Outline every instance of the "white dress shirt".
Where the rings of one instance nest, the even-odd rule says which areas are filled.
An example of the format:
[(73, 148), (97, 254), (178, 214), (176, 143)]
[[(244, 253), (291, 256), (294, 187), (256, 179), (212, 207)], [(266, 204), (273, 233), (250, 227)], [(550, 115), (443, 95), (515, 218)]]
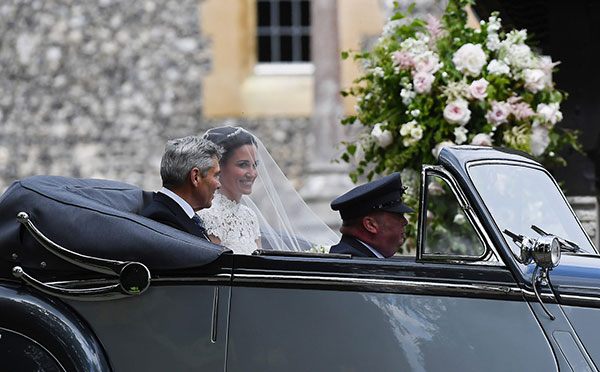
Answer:
[(182, 198), (170, 190), (164, 187), (163, 186), (159, 192), (164, 194), (166, 195), (175, 201), (183, 209), (190, 219), (194, 216), (194, 211), (192, 207)]

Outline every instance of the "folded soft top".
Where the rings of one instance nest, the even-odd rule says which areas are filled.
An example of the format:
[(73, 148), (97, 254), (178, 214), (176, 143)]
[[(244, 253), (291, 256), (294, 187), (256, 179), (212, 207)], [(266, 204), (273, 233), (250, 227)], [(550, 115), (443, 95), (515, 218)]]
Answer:
[(152, 193), (127, 184), (108, 180), (70, 178), (54, 176), (34, 176), (13, 183), (0, 198), (0, 276), (11, 275), (5, 270), (17, 264), (26, 268), (50, 270), (79, 270), (73, 265), (65, 262), (42, 247), (16, 219), (18, 212), (26, 212), (39, 230), (56, 244), (75, 252), (89, 256), (122, 261), (137, 261), (143, 263), (151, 269), (169, 269), (198, 267), (206, 265), (217, 259), (226, 249), (186, 233), (146, 218), (137, 214), (152, 200)]

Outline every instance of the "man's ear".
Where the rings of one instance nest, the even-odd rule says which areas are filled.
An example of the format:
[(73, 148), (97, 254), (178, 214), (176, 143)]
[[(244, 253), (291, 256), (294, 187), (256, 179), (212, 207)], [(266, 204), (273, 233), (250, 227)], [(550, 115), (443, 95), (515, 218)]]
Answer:
[(202, 182), (202, 179), (201, 174), (199, 169), (195, 167), (190, 172), (189, 177), (191, 182), (194, 187), (198, 187)]
[(366, 216), (362, 218), (362, 224), (365, 229), (369, 232), (373, 234), (374, 234), (378, 233), (379, 229), (378, 223), (377, 223), (376, 219), (371, 216)]

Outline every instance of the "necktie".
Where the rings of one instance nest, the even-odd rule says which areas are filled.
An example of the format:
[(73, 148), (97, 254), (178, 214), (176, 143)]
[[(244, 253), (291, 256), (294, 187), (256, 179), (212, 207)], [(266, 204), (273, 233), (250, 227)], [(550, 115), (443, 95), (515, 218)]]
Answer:
[(192, 221), (199, 227), (203, 229), (205, 229), (204, 223), (203, 222), (198, 215), (194, 214), (192, 218)]
[(202, 233), (202, 236), (207, 240), (209, 240), (204, 224), (200, 217), (198, 215), (194, 214), (195, 215), (191, 218), (194, 223), (199, 227)]

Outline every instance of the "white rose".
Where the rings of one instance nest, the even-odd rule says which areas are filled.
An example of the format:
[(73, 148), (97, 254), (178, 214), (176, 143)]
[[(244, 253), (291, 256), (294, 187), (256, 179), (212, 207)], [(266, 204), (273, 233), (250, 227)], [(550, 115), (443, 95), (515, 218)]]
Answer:
[(557, 122), (562, 120), (563, 116), (559, 109), (559, 103), (552, 103), (548, 104), (539, 104), (536, 110), (538, 116), (553, 125)]
[(415, 92), (420, 94), (427, 93), (431, 90), (432, 85), (435, 79), (434, 75), (427, 72), (418, 72), (414, 75), (413, 80), (414, 88)]
[(444, 147), (450, 146), (454, 145), (454, 143), (450, 141), (445, 141), (438, 143), (432, 150), (432, 154), (436, 160), (437, 159), (438, 159), (440, 153)]
[(481, 70), (486, 63), (487, 57), (480, 44), (475, 44), (467, 43), (459, 48), (454, 54), (453, 61), (458, 71), (474, 76), (478, 76), (481, 72)]
[(508, 65), (503, 62), (494, 59), (494, 60), (490, 61), (490, 62), (487, 67), (487, 70), (490, 75), (510, 75), (510, 69)]
[(471, 116), (471, 112), (468, 107), (468, 102), (464, 100), (461, 99), (450, 102), (444, 109), (443, 116), (448, 122), (452, 124), (465, 125), (469, 121)]
[(437, 196), (446, 194), (444, 189), (439, 182), (434, 180), (435, 181), (431, 181), (428, 185), (428, 191), (430, 195), (434, 195)]
[(411, 137), (415, 140), (417, 140), (417, 141), (421, 139), (423, 135), (423, 131), (421, 126), (417, 126), (413, 128), (412, 128), (410, 132)]
[(548, 129), (534, 122), (532, 129), (532, 134), (530, 138), (531, 151), (534, 156), (539, 156), (544, 153), (544, 152), (550, 143), (549, 133)]
[(461, 225), (465, 223), (466, 222), (466, 218), (465, 217), (462, 213), (457, 213), (459, 214), (456, 214), (453, 220), (454, 223), (457, 224)]
[(415, 120), (412, 120), (408, 122), (403, 124), (402, 125), (400, 129), (400, 133), (402, 136), (406, 136), (410, 134), (412, 129), (414, 128), (417, 123)]
[(531, 92), (535, 93), (539, 91), (544, 89), (547, 81), (547, 77), (543, 70), (537, 69), (523, 69), (523, 75), (525, 82), (524, 87)]
[(482, 133), (478, 133), (480, 134), (475, 135), (472, 140), (471, 143), (472, 145), (483, 146), (491, 146), (493, 142), (493, 141), (490, 135), (488, 134)]
[(383, 148), (387, 147), (389, 145), (393, 142), (393, 137), (392, 133), (388, 130), (382, 130), (382, 124), (377, 122), (372, 130), (371, 135), (375, 143), (379, 146)]
[(463, 144), (467, 139), (467, 135), (468, 131), (465, 127), (459, 126), (454, 129), (455, 140), (456, 144)]
[(489, 82), (483, 78), (481, 78), (481, 79), (473, 81), (469, 87), (468, 89), (468, 93), (470, 97), (474, 99), (481, 100), (485, 99), (487, 97), (487, 93), (486, 91), (489, 84)]
[(486, 118), (488, 122), (493, 124), (496, 126), (508, 122), (508, 117), (511, 113), (511, 105), (507, 102), (498, 102), (494, 101), (492, 105), (492, 109), (486, 113)]

